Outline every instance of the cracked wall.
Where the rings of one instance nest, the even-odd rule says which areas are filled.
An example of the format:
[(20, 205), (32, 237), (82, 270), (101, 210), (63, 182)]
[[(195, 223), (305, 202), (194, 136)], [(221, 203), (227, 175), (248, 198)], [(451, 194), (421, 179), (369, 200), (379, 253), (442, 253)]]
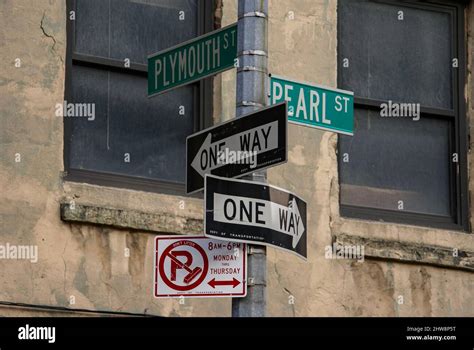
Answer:
[[(418, 243), (436, 242), (450, 246), (461, 241), (472, 251), (474, 242), (462, 234), (395, 224), (375, 224), (361, 220), (345, 220), (340, 218), (338, 209), (337, 134), (289, 124), (289, 163), (268, 170), (268, 182), (296, 193), (308, 202), (308, 248), (309, 254), (307, 263), (288, 253), (268, 248), (267, 274), (268, 280), (268, 313), (274, 316), (474, 316), (474, 305), (471, 297), (474, 290), (474, 280), (472, 273), (429, 266), (367, 259), (362, 263), (344, 260), (325, 260), (324, 249), (333, 242), (333, 235), (347, 230), (373, 236), (380, 232), (395, 239), (408, 240)], [(277, 2), (269, 1), (269, 73), (333, 87), (337, 87), (337, 3), (332, 0), (286, 0)], [(466, 18), (469, 25), (468, 63), (472, 67), (474, 15), (472, 1)], [(223, 1), (223, 23), (230, 23), (236, 20), (236, 1)], [(223, 111), (233, 111), (235, 100), (234, 92), (225, 90), (221, 102)], [(235, 85), (235, 78), (229, 74), (218, 79), (224, 85)], [(468, 90), (473, 98), (472, 79), (470, 74)], [(474, 116), (471, 103), (470, 116)]]
[[(0, 244), (38, 245), (39, 260), (35, 265), (27, 261), (0, 260), (0, 303), (15, 303), (61, 307), (65, 308), (161, 315), (230, 315), (230, 304), (228, 300), (187, 300), (182, 306), (178, 299), (160, 300), (154, 299), (152, 294), (153, 276), (153, 233), (114, 229), (109, 227), (66, 223), (60, 220), (59, 209), (61, 200), (88, 200), (90, 204), (109, 205), (112, 199), (115, 205), (126, 204), (136, 210), (147, 212), (166, 211), (170, 219), (168, 224), (174, 224), (180, 199), (128, 191), (116, 191), (93, 186), (77, 188), (77, 184), (66, 184), (62, 181), (63, 163), (63, 120), (55, 116), (55, 104), (64, 101), (64, 91), (66, 35), (66, 4), (64, 0), (38, 0), (33, 7), (30, 0), (12, 0), (0, 2), (0, 47), (6, 62), (0, 69), (0, 112), (2, 123), (0, 138), (2, 147), (0, 162), (0, 219)], [(200, 201), (185, 200), (186, 215), (192, 221), (203, 216)], [(1, 307), (0, 315), (29, 314), (22, 308)], [(33, 315), (46, 315), (48, 311), (30, 310)], [(21, 67), (15, 67), (15, 58), (21, 58)], [(15, 154), (21, 154), (21, 162), (15, 162)], [(130, 257), (124, 257), (125, 248), (130, 250)], [(49, 311), (53, 314), (64, 315), (64, 311)]]
[[(0, 302), (53, 306), (65, 308), (177, 316), (230, 316), (229, 299), (187, 300), (182, 306), (177, 299), (157, 300), (152, 297), (153, 269), (153, 233), (60, 221), (60, 201), (73, 199), (90, 205), (125, 206), (130, 210), (166, 213), (173, 218), (182, 212), (178, 203), (183, 200), (187, 217), (194, 220), (202, 216), (202, 203), (198, 200), (63, 182), (63, 123), (54, 114), (54, 105), (64, 99), (66, 28), (65, 0), (37, 0), (34, 7), (29, 0), (9, 0), (0, 2), (0, 47), (6, 60), (0, 69), (0, 140), (2, 147), (0, 162), (0, 243), (38, 244), (40, 262), (0, 260)], [(308, 202), (309, 256), (307, 263), (288, 253), (269, 248), (267, 265), (268, 287), (268, 316), (474, 316), (472, 273), (452, 269), (367, 259), (364, 263), (324, 259), (324, 247), (331, 243), (335, 233), (346, 230), (360, 231), (372, 236), (383, 233), (421, 243), (435, 235), (443, 245), (461, 239), (454, 233), (393, 225), (376, 225), (363, 222), (345, 221), (339, 217), (336, 150), (337, 136), (331, 133), (289, 125), (289, 163), (268, 171), (270, 183), (295, 192)], [(272, 73), (336, 87), (337, 34), (336, 29), (337, 8), (335, 0), (270, 0), (269, 41), (269, 68)], [(235, 113), (235, 71), (228, 71), (216, 77), (214, 89), (215, 121), (232, 118)], [(3, 305), (0, 315), (42, 315), (63, 313)], [(236, 20), (236, 0), (223, 0), (221, 24), (225, 26)], [(473, 65), (474, 10), (471, 2), (467, 18), (469, 25), (469, 68)], [(469, 114), (474, 118), (472, 76), (469, 72)], [(15, 58), (21, 58), (21, 67), (15, 68)], [(124, 258), (125, 248), (130, 249), (130, 258)], [(21, 154), (21, 162), (15, 162), (15, 154)]]

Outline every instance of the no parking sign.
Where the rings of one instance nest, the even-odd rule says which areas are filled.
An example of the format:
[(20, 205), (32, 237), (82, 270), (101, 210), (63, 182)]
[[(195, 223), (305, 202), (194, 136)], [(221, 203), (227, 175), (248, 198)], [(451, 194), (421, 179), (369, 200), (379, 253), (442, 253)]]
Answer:
[(181, 236), (165, 237), (157, 236), (155, 243), (155, 273), (154, 294), (156, 298), (177, 296), (190, 297), (217, 297), (221, 296), (242, 297), (246, 296), (246, 247), (244, 243), (229, 242), (201, 237)]

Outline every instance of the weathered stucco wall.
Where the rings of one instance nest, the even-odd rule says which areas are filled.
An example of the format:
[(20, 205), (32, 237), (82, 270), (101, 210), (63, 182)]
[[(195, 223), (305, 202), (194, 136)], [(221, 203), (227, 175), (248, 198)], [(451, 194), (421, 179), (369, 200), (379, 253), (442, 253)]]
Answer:
[[(267, 275), (268, 281), (268, 314), (274, 316), (409, 316), (474, 315), (474, 304), (471, 297), (474, 291), (474, 276), (469, 272), (417, 264), (389, 262), (367, 259), (361, 263), (344, 260), (329, 260), (325, 258), (325, 247), (331, 244), (338, 235), (344, 233), (352, 236), (377, 238), (385, 242), (406, 242), (408, 246), (415, 244), (463, 250), (474, 251), (473, 235), (404, 225), (384, 224), (360, 220), (340, 219), (338, 207), (338, 182), (336, 149), (337, 136), (333, 133), (297, 126), (289, 124), (289, 162), (285, 165), (272, 168), (268, 171), (269, 183), (288, 189), (298, 194), (308, 202), (309, 238), (309, 257), (307, 263), (290, 254), (273, 249), (268, 249)], [(336, 87), (337, 75), (337, 2), (332, 0), (288, 0), (269, 2), (269, 73)], [(224, 17), (228, 23), (235, 21), (236, 1), (224, 1)], [(471, 5), (467, 19), (470, 24), (469, 49), (469, 61), (472, 68), (473, 41), (472, 37), (474, 17)], [(222, 106), (231, 111), (235, 103), (235, 96), (233, 92), (223, 97)], [(223, 85), (236, 77), (222, 76)], [(468, 90), (472, 96), (472, 75), (469, 76), (470, 86)], [(471, 102), (470, 117), (474, 117)], [(393, 254), (402, 254), (398, 248)]]
[[(55, 104), (64, 100), (64, 91), (66, 32), (66, 6), (64, 0), (35, 1), (35, 6), (31, 6), (31, 0), (2, 1), (0, 5), (0, 46), (6, 61), (0, 69), (0, 113), (2, 122), (0, 180), (0, 210), (1, 216), (0, 243), (5, 244), (38, 245), (38, 263), (21, 260), (0, 260), (0, 302), (13, 302), (38, 305), (50, 305), (74, 308), (162, 315), (230, 315), (230, 300), (187, 300), (181, 305), (178, 299), (156, 300), (152, 296), (153, 274), (153, 234), (139, 231), (119, 230), (104, 226), (69, 224), (60, 220), (60, 203), (74, 201), (78, 204), (91, 204), (154, 213), (165, 212), (168, 217), (168, 231), (177, 232), (185, 225), (185, 218), (202, 220), (202, 206), (199, 200), (165, 196), (132, 191), (62, 182), (61, 175), (63, 169), (63, 120), (55, 116)], [(15, 68), (15, 58), (21, 58), (21, 68)], [(15, 153), (21, 154), (21, 162), (15, 163)], [(128, 258), (125, 253), (126, 247), (131, 254)], [(75, 298), (75, 304), (70, 304), (71, 296)], [(1, 310), (0, 314), (12, 314)]]
[[(64, 0), (38, 0), (33, 7), (30, 0), (7, 0), (0, 3), (0, 47), (7, 62), (0, 67), (1, 156), (0, 161), (0, 243), (38, 245), (39, 262), (0, 260), (0, 301), (71, 308), (146, 314), (195, 316), (230, 315), (230, 301), (226, 299), (203, 300), (187, 299), (181, 305), (178, 299), (158, 300), (152, 297), (153, 269), (153, 234), (148, 232), (60, 221), (60, 202), (128, 210), (132, 213), (150, 213), (167, 220), (158, 230), (164, 232), (199, 233), (203, 205), (200, 200), (66, 182), (62, 181), (63, 161), (63, 120), (54, 116), (54, 105), (64, 99), (64, 88), (66, 33), (66, 9)], [(465, 271), (410, 263), (366, 259), (364, 263), (324, 259), (324, 247), (340, 234), (474, 251), (473, 235), (424, 228), (344, 219), (339, 217), (336, 150), (337, 136), (331, 133), (289, 125), (289, 163), (268, 171), (270, 183), (295, 192), (308, 202), (309, 234), (309, 257), (307, 262), (275, 249), (268, 248), (268, 316), (350, 316), (354, 315), (405, 316), (474, 315), (474, 273)], [(336, 87), (337, 31), (337, 9), (335, 0), (270, 0), (269, 41), (269, 68), (272, 73)], [(232, 118), (235, 112), (235, 72), (229, 71), (215, 78), (215, 120)], [(236, 0), (223, 0), (222, 26), (236, 21)], [(474, 40), (474, 10), (472, 4), (469, 10), (469, 66), (472, 72)], [(470, 117), (474, 119), (474, 90), (470, 73), (467, 93)], [(28, 308), (20, 308), (0, 307), (0, 315), (29, 314)], [(50, 312), (40, 309), (31, 315), (44, 315)], [(21, 67), (15, 67), (16, 58), (21, 59)], [(398, 304), (399, 296), (403, 296), (403, 304)], [(16, 163), (18, 153), (22, 160)], [(76, 303), (70, 304), (72, 295)]]

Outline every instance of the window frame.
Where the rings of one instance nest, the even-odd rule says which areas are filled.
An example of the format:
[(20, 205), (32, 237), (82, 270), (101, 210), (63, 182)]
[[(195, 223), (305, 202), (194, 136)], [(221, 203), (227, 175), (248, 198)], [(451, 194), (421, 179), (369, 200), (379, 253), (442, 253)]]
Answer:
[[(185, 183), (156, 180), (119, 174), (109, 173), (91, 170), (72, 169), (70, 165), (70, 144), (72, 133), (72, 120), (64, 118), (63, 148), (64, 170), (63, 180), (74, 182), (82, 182), (96, 185), (122, 188), (174, 195), (186, 195)], [(72, 65), (78, 65), (110, 70), (116, 72), (138, 76), (147, 77), (147, 65), (130, 62), (130, 68), (124, 67), (123, 61), (116, 59), (109, 59), (74, 53), (75, 43), (75, 20), (69, 20), (70, 11), (76, 10), (77, 0), (66, 0), (66, 10), (67, 32), (65, 86), (64, 98), (67, 102), (72, 100)], [(194, 104), (195, 108), (194, 127), (194, 133), (212, 125), (213, 105), (213, 76), (202, 80), (189, 85), (194, 87)], [(214, 1), (198, 1), (198, 36), (214, 30), (214, 12), (215, 6)]]
[[(468, 124), (464, 94), (466, 78), (465, 35), (465, 21), (464, 17), (465, 11), (464, 1), (456, 2), (424, 1), (368, 0), (372, 2), (416, 8), (424, 10), (449, 13), (453, 19), (452, 24), (453, 42), (452, 51), (458, 57), (458, 66), (452, 80), (452, 88), (453, 110), (448, 110), (440, 108), (420, 107), (420, 115), (428, 115), (432, 118), (441, 117), (445, 120), (453, 121), (455, 131), (450, 131), (450, 145), (449, 154), (458, 153), (458, 163), (450, 162), (450, 202), (451, 216), (440, 216), (349, 205), (341, 204), (341, 195), (339, 195), (339, 208), (341, 217), (406, 224), (452, 230), (471, 231), (468, 208), (469, 202), (467, 155), (470, 148), (468, 129)], [(354, 107), (369, 110), (380, 110), (381, 103), (388, 101), (354, 96)], [(338, 48), (338, 76), (337, 81), (338, 87), (342, 88), (341, 73), (343, 69)], [(341, 173), (338, 161), (338, 180), (341, 185)], [(338, 141), (337, 154), (341, 152), (341, 143)], [(341, 24), (338, 17), (337, 29), (339, 34)], [(338, 47), (341, 43), (338, 36)]]

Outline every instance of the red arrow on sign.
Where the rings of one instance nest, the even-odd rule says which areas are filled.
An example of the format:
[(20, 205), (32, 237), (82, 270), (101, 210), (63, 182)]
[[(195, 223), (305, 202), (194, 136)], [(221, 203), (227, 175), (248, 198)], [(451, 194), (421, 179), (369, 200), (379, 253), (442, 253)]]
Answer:
[(218, 285), (232, 285), (233, 287), (234, 288), (240, 284), (240, 280), (239, 282), (236, 278), (233, 278), (233, 280), (229, 280), (217, 281), (216, 280), (214, 277), (212, 280), (207, 283), (213, 288)]

